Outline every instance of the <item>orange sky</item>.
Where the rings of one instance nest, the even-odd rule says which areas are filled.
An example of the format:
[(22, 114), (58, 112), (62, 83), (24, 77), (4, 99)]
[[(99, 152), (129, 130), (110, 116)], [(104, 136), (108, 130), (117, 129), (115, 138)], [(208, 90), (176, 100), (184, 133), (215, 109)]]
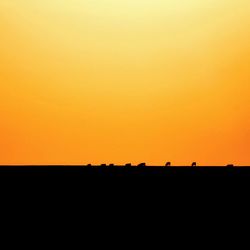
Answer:
[(196, 161), (201, 165), (224, 165), (230, 163), (241, 165), (250, 164), (250, 19), (250, 0), (52, 0), (0, 0), (0, 164), (97, 164), (113, 162), (117, 164), (146, 162), (153, 165), (170, 161), (174, 164), (183, 165)]

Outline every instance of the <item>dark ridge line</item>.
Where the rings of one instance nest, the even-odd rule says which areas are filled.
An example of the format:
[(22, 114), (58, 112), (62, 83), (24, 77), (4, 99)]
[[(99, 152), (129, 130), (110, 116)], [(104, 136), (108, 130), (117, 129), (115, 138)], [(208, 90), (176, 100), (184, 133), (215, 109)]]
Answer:
[(16, 164), (4, 165), (0, 165), (0, 168), (44, 168), (48, 167), (53, 168), (89, 168), (93, 169), (97, 168), (106, 169), (122, 169), (126, 168), (133, 169), (133, 168), (138, 169), (156, 169), (158, 168), (169, 169), (178, 168), (176, 169), (185, 168), (193, 169), (202, 168), (245, 168), (250, 167), (250, 166), (243, 166), (238, 165), (238, 166), (232, 164), (226, 165), (220, 165), (216, 166), (210, 165), (205, 165), (201, 166), (194, 164), (188, 166), (182, 165), (172, 165), (166, 164), (165, 166), (149, 165), (145, 165), (143, 162), (142, 164), (136, 165), (127, 164), (123, 165), (118, 165), (112, 164), (106, 165), (108, 164), (94, 165), (89, 165), (91, 164), (85, 165), (74, 165), (54, 164), (50, 165), (45, 164), (33, 165), (23, 165)]

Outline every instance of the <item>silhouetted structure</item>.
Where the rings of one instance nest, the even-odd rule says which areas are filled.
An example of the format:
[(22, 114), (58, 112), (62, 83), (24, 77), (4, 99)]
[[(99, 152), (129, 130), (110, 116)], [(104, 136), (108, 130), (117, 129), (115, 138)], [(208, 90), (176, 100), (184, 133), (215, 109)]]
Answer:
[[(96, 166), (98, 165), (94, 165), (90, 164), (84, 165), (84, 167), (93, 168), (100, 167), (104, 168), (105, 167), (112, 167), (110, 168), (119, 167), (132, 167), (133, 165), (131, 163), (128, 163), (122, 166), (121, 165), (117, 165), (112, 163), (110, 164), (103, 164)], [(162, 167), (160, 168), (169, 167), (174, 167), (172, 168), (176, 167), (170, 162), (166, 162), (165, 167), (164, 165), (160, 166), (153, 166), (156, 167)], [(145, 167), (149, 168), (153, 167), (145, 164), (147, 163), (141, 163), (137, 165), (134, 165), (135, 168), (136, 167)], [(230, 164), (222, 166), (225, 168), (225, 167), (229, 168), (233, 168), (236, 166), (233, 164)], [(194, 167), (198, 167), (197, 162), (193, 162), (191, 166)], [(187, 165), (186, 167), (188, 167)]]
[(125, 167), (131, 167), (133, 165), (130, 163), (126, 164), (125, 163)]
[(139, 167), (146, 167), (146, 163), (142, 163), (137, 166)]

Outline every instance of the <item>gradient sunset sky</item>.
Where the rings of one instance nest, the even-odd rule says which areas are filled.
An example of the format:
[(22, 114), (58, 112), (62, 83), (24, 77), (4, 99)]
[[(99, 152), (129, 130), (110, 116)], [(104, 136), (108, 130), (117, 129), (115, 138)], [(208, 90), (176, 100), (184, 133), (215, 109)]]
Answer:
[(250, 0), (245, 0), (0, 0), (0, 164), (91, 164), (111, 163), (120, 164), (145, 162), (150, 165), (161, 165), (169, 161), (176, 165), (187, 165), (196, 160), (200, 165), (223, 165), (231, 163), (242, 165), (250, 165)]

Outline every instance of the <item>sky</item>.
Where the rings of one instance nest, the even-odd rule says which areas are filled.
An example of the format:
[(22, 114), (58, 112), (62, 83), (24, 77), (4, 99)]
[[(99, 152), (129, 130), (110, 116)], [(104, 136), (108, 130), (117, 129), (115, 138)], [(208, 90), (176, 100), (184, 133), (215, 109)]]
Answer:
[(0, 164), (94, 164), (111, 163), (120, 164), (145, 162), (150, 165), (161, 165), (169, 161), (176, 165), (187, 165), (196, 160), (200, 165), (223, 165), (231, 163), (238, 165), (250, 165), (250, 0), (50, 0), (0, 0)]

